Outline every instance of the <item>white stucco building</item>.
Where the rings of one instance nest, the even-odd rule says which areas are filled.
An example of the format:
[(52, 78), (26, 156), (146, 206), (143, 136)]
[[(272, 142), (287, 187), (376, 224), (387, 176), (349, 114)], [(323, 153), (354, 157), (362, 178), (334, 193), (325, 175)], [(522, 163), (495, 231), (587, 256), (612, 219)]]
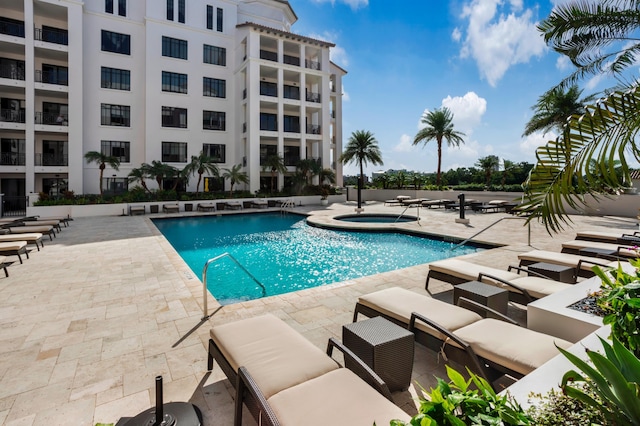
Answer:
[[(273, 153), (282, 156), (292, 173), (298, 159), (318, 159), (324, 168), (334, 168), (338, 184), (342, 184), (342, 170), (338, 158), (342, 150), (342, 78), (347, 72), (330, 61), (329, 53), (332, 43), (301, 36), (290, 31), (298, 16), (285, 0), (11, 0), (0, 0), (0, 191), (7, 196), (23, 196), (32, 192), (54, 192), (60, 187), (84, 194), (99, 193), (98, 164), (87, 164), (83, 155), (92, 150), (119, 157), (121, 164), (119, 170), (105, 169), (103, 183), (106, 190), (123, 189), (130, 170), (155, 160), (182, 169), (200, 150), (215, 158), (221, 170), (240, 163), (250, 178), (249, 191), (256, 192), (272, 175), (262, 171), (261, 161)], [(225, 183), (211, 179), (207, 184), (212, 190)], [(278, 176), (278, 188), (286, 185), (286, 174)], [(191, 178), (188, 189), (194, 190), (197, 179)], [(156, 184), (151, 178), (146, 182), (151, 189)]]

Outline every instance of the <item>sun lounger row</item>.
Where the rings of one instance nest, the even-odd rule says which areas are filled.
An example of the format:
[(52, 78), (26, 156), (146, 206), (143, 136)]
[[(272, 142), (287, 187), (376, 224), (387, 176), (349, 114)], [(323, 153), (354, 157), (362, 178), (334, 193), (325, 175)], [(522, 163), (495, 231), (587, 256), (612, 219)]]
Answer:
[[(214, 358), (230, 381), (236, 388), (234, 426), (242, 423), (243, 402), (260, 425), (318, 425), (343, 424), (356, 425), (389, 424), (391, 419), (409, 420), (409, 416), (390, 401), (391, 395), (385, 383), (371, 370), (346, 348), (334, 339), (330, 339), (326, 354), (277, 317), (269, 314), (213, 327), (210, 332), (208, 359), (208, 369), (212, 370)], [(330, 356), (334, 348), (338, 349), (355, 366), (354, 371), (339, 366)]]

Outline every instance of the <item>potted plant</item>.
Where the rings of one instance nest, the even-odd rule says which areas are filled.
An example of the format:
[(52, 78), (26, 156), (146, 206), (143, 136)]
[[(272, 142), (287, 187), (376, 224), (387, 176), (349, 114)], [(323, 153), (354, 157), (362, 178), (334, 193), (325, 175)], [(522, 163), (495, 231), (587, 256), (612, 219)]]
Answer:
[(329, 191), (325, 188), (324, 187), (320, 190), (321, 200), (321, 205), (325, 206), (328, 205), (328, 201)]

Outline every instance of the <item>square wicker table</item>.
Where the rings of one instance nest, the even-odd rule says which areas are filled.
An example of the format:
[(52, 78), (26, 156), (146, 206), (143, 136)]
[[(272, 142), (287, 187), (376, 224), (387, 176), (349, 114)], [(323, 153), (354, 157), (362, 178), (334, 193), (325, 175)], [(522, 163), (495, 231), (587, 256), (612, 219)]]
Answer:
[(576, 269), (573, 267), (542, 262), (538, 262), (528, 265), (527, 268), (532, 271), (536, 272), (549, 278), (556, 281), (573, 284), (576, 282)]
[[(454, 286), (454, 304), (457, 305), (459, 297), (463, 297), (479, 303), (503, 314), (507, 315), (509, 296), (509, 291), (502, 288), (477, 281), (471, 281)], [(481, 310), (480, 315), (485, 313)], [(467, 308), (474, 310), (471, 306)]]
[(366, 320), (344, 325), (342, 335), (343, 343), (379, 375), (389, 387), (390, 391), (405, 390), (410, 386), (414, 356), (414, 335), (409, 331), (381, 317), (375, 317)]

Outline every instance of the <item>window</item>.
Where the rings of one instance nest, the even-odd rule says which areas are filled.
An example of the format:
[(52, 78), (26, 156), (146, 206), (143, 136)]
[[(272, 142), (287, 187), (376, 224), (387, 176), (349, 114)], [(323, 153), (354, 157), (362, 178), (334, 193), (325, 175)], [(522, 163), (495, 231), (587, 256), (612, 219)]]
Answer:
[(105, 104), (101, 104), (101, 125), (118, 126), (130, 127), (130, 106), (117, 105)]
[(166, 7), (167, 13), (166, 11), (166, 16), (167, 20), (169, 20), (173, 21), (174, 19), (174, 0), (167, 0)]
[(68, 166), (68, 145), (67, 141), (47, 140), (42, 140), (42, 152), (40, 160), (36, 159), (36, 165), (43, 166)]
[(284, 146), (284, 162), (286, 166), (295, 166), (299, 163), (300, 159), (300, 146)]
[(272, 82), (268, 82), (262, 81), (260, 83), (260, 95), (268, 96), (277, 97), (277, 84)]
[(162, 74), (162, 91), (168, 92), (181, 93), (187, 93), (187, 74), (182, 74), (163, 71)]
[(260, 130), (273, 131), (278, 131), (277, 124), (277, 115), (268, 113), (260, 113)]
[(203, 144), (203, 154), (209, 157), (216, 163), (225, 163), (226, 159), (226, 146), (222, 144)]
[(223, 9), (221, 8), (217, 8), (217, 22), (216, 27), (218, 32), (223, 32)]
[(130, 143), (131, 142), (102, 140), (101, 143), (101, 152), (103, 155), (115, 157), (119, 159), (121, 163), (130, 163)]
[(130, 35), (113, 32), (110, 31), (102, 30), (102, 41), (101, 50), (104, 51), (122, 54), (130, 55)]
[(203, 61), (204, 63), (217, 65), (226, 66), (226, 48), (208, 45), (203, 45)]
[(226, 98), (226, 81), (212, 78), (204, 77), (203, 80), (203, 96), (208, 96), (222, 98)]
[[(65, 125), (68, 118), (68, 105), (59, 103), (49, 102), (43, 102), (43, 111), (41, 114), (40, 118), (36, 117), (36, 124), (61, 125)], [(37, 112), (35, 116), (38, 116)]]
[(260, 165), (263, 165), (269, 157), (278, 155), (277, 149), (277, 145), (262, 145), (261, 143), (260, 148)]
[(4, 58), (0, 58), (0, 78), (5, 78), (17, 80), (25, 80), (25, 61), (21, 60), (12, 59)]
[(284, 85), (283, 86), (283, 97), (288, 99), (292, 99), (299, 100), (300, 98), (300, 88), (296, 86)]
[(294, 116), (284, 115), (283, 120), (284, 132), (288, 132), (299, 133), (300, 131), (300, 117), (296, 116)]
[(203, 111), (203, 129), (212, 130), (226, 130), (226, 112), (207, 111)]
[(206, 9), (206, 28), (212, 30), (213, 28), (213, 6), (207, 4)]
[(187, 128), (187, 109), (162, 106), (162, 127)]
[(185, 0), (178, 0), (178, 21), (181, 23), (185, 23)]
[(181, 142), (162, 142), (162, 162), (187, 163), (187, 143)]
[(1, 138), (0, 143), (0, 165), (25, 165), (25, 159), (26, 139)]
[(187, 60), (187, 47), (188, 45), (186, 40), (176, 39), (164, 36), (162, 38), (162, 56), (183, 59)]
[(114, 9), (113, 8), (113, 0), (105, 0), (105, 12), (108, 13), (113, 14)]
[(119, 90), (123, 90), (130, 91), (130, 71), (128, 70), (118, 69), (105, 67), (101, 67), (101, 87), (104, 88)]
[(126, 16), (126, 0), (118, 0), (118, 15), (123, 17)]
[[(68, 67), (46, 64), (42, 64), (42, 71), (40, 75), (40, 81), (44, 83), (60, 85), (68, 86)], [(38, 76), (36, 73), (36, 81), (38, 80)]]

